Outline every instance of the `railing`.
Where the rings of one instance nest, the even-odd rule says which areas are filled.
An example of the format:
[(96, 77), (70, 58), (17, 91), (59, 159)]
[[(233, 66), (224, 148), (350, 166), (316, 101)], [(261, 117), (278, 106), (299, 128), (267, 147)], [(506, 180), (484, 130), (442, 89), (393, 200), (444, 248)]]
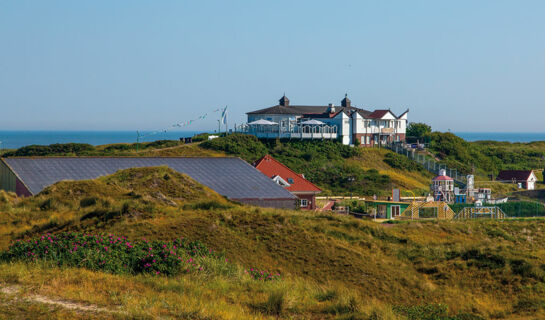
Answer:
[(455, 213), (446, 202), (412, 202), (402, 213), (400, 216), (402, 218), (409, 219), (423, 219), (420, 213), (423, 209), (434, 209), (434, 216), (426, 218), (432, 218), (442, 220), (450, 220), (455, 217)]
[(417, 149), (409, 147), (407, 144), (401, 143), (394, 143), (383, 146), (399, 154), (407, 156), (410, 159), (420, 164), (427, 170), (437, 175), (439, 175), (441, 169), (446, 170), (446, 174), (452, 178), (453, 178), (455, 182), (463, 188), (467, 185), (467, 175), (461, 173), (455, 168), (450, 168), (445, 165), (440, 163), (430, 156), (424, 153), (418, 151)]
[(237, 126), (236, 131), (242, 133), (254, 135), (260, 138), (277, 138), (300, 139), (335, 139), (338, 137), (337, 126), (333, 125), (292, 125), (288, 127), (284, 127), (279, 125), (246, 125)]
[(503, 219), (507, 217), (507, 216), (500, 207), (465, 207), (453, 218), (458, 219), (469, 219), (484, 218)]

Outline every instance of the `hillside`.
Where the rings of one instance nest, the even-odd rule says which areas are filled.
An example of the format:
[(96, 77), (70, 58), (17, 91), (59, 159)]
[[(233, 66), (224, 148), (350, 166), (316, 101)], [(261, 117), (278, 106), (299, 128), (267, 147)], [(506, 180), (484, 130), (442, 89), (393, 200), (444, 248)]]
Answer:
[(419, 194), (424, 194), (428, 192), (431, 174), (414, 162), (387, 150), (372, 148), (357, 148), (343, 145), (335, 141), (295, 141), (260, 140), (248, 135), (234, 134), (228, 136), (204, 142), (200, 146), (206, 149), (223, 152), (241, 157), (251, 163), (266, 154), (270, 154), (296, 172), (303, 173), (305, 177), (323, 189), (326, 194), (371, 196), (375, 194), (384, 196), (390, 195), (392, 188), (410, 189), (415, 191)]
[[(128, 273), (82, 262), (57, 268), (53, 260), (35, 259), (12, 254), (0, 264), (0, 283), (3, 289), (0, 308), (5, 314), (42, 313), (43, 318), (53, 315), (69, 318), (81, 316), (80, 306), (92, 306), (96, 316), (107, 318), (114, 312), (118, 318), (151, 318), (157, 316), (191, 319), (261, 319), (265, 318), (368, 319), (508, 319), (534, 318), (545, 315), (543, 292), (545, 285), (545, 220), (528, 220), (445, 222), (413, 222), (397, 224), (382, 224), (329, 214), (266, 209), (242, 206), (230, 202), (194, 181), (167, 168), (160, 167), (126, 170), (92, 181), (58, 183), (33, 198), (17, 199), (4, 193), (0, 194), (0, 244), (5, 250), (10, 240), (32, 238), (51, 233), (61, 237), (67, 232), (123, 236), (136, 247), (139, 240), (167, 242), (182, 238), (203, 243), (195, 246), (204, 254), (194, 256), (201, 269), (170, 275)], [(281, 277), (270, 282), (254, 278), (250, 269), (269, 270)], [(108, 266), (125, 255), (105, 254)], [(79, 306), (75, 310), (61, 306), (68, 302)], [(36, 302), (36, 296), (58, 304)], [(209, 257), (207, 248), (219, 253)], [(28, 300), (14, 300), (15, 294)]]
[(240, 157), (251, 163), (268, 153), (298, 173), (303, 173), (305, 177), (324, 190), (323, 195), (344, 195), (367, 196), (378, 195), (389, 196), (392, 188), (410, 189), (421, 195), (427, 194), (432, 176), (425, 170), (414, 162), (385, 150), (366, 148), (355, 148), (343, 145), (335, 141), (260, 141), (253, 136), (236, 134), (204, 142), (204, 136), (197, 138), (195, 143), (183, 144), (178, 141), (159, 141), (137, 144), (118, 144), (95, 146), (80, 144), (58, 144), (47, 146), (30, 146), (6, 153), (6, 157), (27, 156), (175, 156), (194, 157), (205, 156), (210, 157), (231, 155)]
[(475, 167), (476, 173), (485, 177), (489, 175), (496, 176), (500, 170), (542, 170), (545, 166), (545, 142), (516, 143), (493, 141), (484, 141), (468, 142), (457, 136), (451, 133), (433, 132), (431, 135), (430, 150), (445, 163), (454, 168), (458, 168), (461, 172), (471, 172)]

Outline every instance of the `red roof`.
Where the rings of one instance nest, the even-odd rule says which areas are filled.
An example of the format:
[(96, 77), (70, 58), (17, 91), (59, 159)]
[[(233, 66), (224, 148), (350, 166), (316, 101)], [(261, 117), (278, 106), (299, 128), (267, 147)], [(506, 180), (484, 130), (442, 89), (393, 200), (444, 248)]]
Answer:
[(294, 193), (301, 192), (307, 192), (318, 193), (322, 191), (320, 189), (301, 175), (296, 173), (269, 155), (266, 155), (260, 159), (255, 162), (254, 165), (257, 169), (270, 178), (277, 176), (280, 176), (284, 180), (290, 184), (290, 186), (286, 188), (289, 191)]
[(444, 175), (440, 175), (436, 177), (432, 180), (435, 181), (453, 181), (454, 179), (448, 176)]
[(371, 119), (379, 119), (383, 117), (385, 115), (391, 111), (389, 110), (375, 110), (375, 111), (368, 115), (366, 118)]

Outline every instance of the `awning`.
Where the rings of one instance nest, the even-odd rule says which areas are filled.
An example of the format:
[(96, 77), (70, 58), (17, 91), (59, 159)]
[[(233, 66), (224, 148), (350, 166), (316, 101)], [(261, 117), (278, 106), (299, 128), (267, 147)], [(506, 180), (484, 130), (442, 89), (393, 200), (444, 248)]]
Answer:
[(264, 119), (261, 119), (248, 123), (248, 125), (277, 125), (278, 123), (270, 121)]
[(305, 125), (321, 125), (325, 124), (325, 123), (318, 120), (317, 120), (311, 119), (313, 120), (309, 120), (301, 122), (300, 124)]

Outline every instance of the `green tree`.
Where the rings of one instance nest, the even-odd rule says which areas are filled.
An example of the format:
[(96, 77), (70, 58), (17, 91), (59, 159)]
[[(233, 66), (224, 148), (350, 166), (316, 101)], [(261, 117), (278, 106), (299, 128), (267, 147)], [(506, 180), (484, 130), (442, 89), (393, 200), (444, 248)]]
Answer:
[(432, 132), (432, 127), (424, 123), (410, 123), (407, 129), (407, 136), (417, 138), (421, 138), (425, 137), (430, 136)]

